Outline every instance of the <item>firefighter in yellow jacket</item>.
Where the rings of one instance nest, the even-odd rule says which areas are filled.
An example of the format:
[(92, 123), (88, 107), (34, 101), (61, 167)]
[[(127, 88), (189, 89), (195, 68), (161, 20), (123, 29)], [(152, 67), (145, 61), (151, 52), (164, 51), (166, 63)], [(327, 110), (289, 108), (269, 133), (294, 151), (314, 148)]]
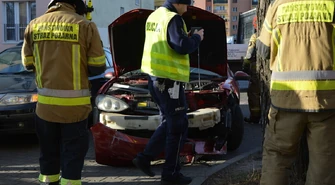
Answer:
[(250, 123), (259, 123), (260, 117), (260, 82), (256, 69), (256, 43), (257, 37), (255, 32), (251, 37), (249, 41), (249, 43), (247, 53), (244, 59), (243, 66), (243, 71), (249, 74), (250, 75), (250, 79), (248, 88), (247, 93), (248, 97), (248, 101), (250, 116), (243, 119), (247, 122)]
[(335, 1), (331, 0), (314, 1), (298, 0), (276, 0), (271, 3), (268, 9), (261, 33), (256, 44), (257, 50), (262, 57), (270, 60), (270, 68), (272, 72), (270, 89), (271, 99), (271, 106), (269, 114), (269, 123), (266, 128), (263, 153), (261, 185), (281, 185), (288, 184), (289, 169), (296, 158), (301, 136), (307, 130), (307, 139), (309, 151), (309, 165), (306, 177), (306, 185), (330, 185), (335, 183), (335, 111), (335, 54), (334, 35), (335, 31), (334, 16)]
[(48, 10), (45, 14), (31, 21), (25, 31), (24, 42), (22, 50), (22, 54), (24, 65), (27, 69), (33, 69), (36, 73), (36, 81), (38, 93), (38, 100), (36, 110), (36, 131), (39, 138), (41, 155), (39, 159), (40, 167), (39, 181), (43, 184), (55, 185), (61, 183), (61, 185), (81, 185), (81, 173), (89, 144), (87, 120), (89, 114), (91, 110), (90, 95), (88, 76), (100, 74), (105, 70), (105, 58), (99, 34), (95, 24), (85, 19), (84, 15), (86, 6), (82, 0), (52, 0), (48, 6)]

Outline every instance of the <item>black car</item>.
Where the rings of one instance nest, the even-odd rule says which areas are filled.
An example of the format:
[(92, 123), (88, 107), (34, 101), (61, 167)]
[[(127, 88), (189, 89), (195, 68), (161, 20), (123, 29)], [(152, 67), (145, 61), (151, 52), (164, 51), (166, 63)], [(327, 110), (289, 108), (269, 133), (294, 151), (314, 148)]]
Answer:
[[(27, 72), (22, 64), (21, 55), (22, 44), (0, 52), (0, 132), (13, 133), (30, 133), (34, 132), (34, 118), (37, 99), (37, 91), (35, 83), (35, 73), (28, 71)], [(114, 72), (111, 53), (107, 48), (104, 48), (106, 59), (107, 70), (102, 74), (95, 76), (89, 78), (91, 85), (92, 103), (98, 90), (108, 79)]]

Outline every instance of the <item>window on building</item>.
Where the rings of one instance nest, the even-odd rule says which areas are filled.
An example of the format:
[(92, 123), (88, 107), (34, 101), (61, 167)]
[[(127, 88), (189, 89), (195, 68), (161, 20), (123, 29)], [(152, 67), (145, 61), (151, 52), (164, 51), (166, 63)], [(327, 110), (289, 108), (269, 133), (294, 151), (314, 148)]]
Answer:
[(211, 2), (213, 0), (206, 0), (206, 2)]
[(126, 12), (125, 11), (124, 7), (120, 7), (120, 15), (122, 15)]
[(232, 10), (233, 12), (237, 12), (237, 7), (233, 7)]
[(4, 13), (3, 11), (4, 21), (4, 41), (7, 42), (15, 42), (22, 41), (24, 36), (24, 32), (27, 25), (32, 19), (36, 18), (36, 3), (34, 2), (26, 2), (22, 1), (22, 2), (11, 1), (9, 2), (5, 2), (3, 3), (4, 7)]
[(233, 0), (233, 3), (237, 3), (237, 0)]
[(252, 0), (252, 5), (258, 5), (258, 0)]
[(213, 10), (212, 9), (211, 6), (207, 6), (206, 10), (209, 11)]
[(214, 0), (213, 2), (214, 4), (217, 3), (228, 3), (228, 0)]
[(225, 10), (225, 6), (215, 6), (215, 10)]
[(233, 30), (237, 30), (237, 25), (234, 25), (232, 26)]
[(232, 16), (232, 21), (237, 21), (237, 16)]
[(195, 2), (195, 0), (191, 0), (191, 6), (193, 6)]

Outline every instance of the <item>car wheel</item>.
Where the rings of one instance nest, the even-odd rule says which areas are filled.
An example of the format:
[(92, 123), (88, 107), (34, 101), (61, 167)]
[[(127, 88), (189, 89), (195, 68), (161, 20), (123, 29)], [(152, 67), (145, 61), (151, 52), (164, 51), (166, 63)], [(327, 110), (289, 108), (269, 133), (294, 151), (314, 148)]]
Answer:
[(229, 151), (233, 151), (237, 149), (240, 145), (243, 139), (244, 131), (244, 127), (243, 114), (239, 105), (235, 105), (231, 108), (232, 112), (232, 123), (230, 132), (228, 135), (227, 144), (227, 148)]

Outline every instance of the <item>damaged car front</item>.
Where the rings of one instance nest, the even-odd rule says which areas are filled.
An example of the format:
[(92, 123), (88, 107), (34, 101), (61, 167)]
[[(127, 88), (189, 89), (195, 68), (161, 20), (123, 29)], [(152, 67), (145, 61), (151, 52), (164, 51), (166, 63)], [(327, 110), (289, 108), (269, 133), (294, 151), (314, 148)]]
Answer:
[[(161, 121), (158, 108), (151, 96), (148, 89), (148, 75), (140, 71), (145, 35), (145, 21), (153, 10), (136, 9), (122, 15), (109, 26), (111, 49), (115, 72), (115, 76), (104, 85), (96, 99), (96, 108), (94, 112), (98, 122), (91, 128), (94, 137), (96, 161), (101, 164), (116, 166), (121, 165), (129, 165), (138, 152), (142, 151), (151, 136)], [(244, 134), (243, 117), (239, 104), (240, 94), (235, 74), (230, 70), (227, 61), (227, 55), (225, 25), (225, 21), (217, 15), (195, 7), (188, 7), (188, 12), (183, 15), (187, 27), (203, 27), (206, 31), (206, 35), (198, 51), (190, 54), (190, 82), (183, 85), (188, 104), (188, 114), (189, 124), (188, 139), (181, 154), (185, 162), (192, 162), (197, 156), (210, 155), (223, 155), (229, 150), (236, 150), (240, 145)]]

